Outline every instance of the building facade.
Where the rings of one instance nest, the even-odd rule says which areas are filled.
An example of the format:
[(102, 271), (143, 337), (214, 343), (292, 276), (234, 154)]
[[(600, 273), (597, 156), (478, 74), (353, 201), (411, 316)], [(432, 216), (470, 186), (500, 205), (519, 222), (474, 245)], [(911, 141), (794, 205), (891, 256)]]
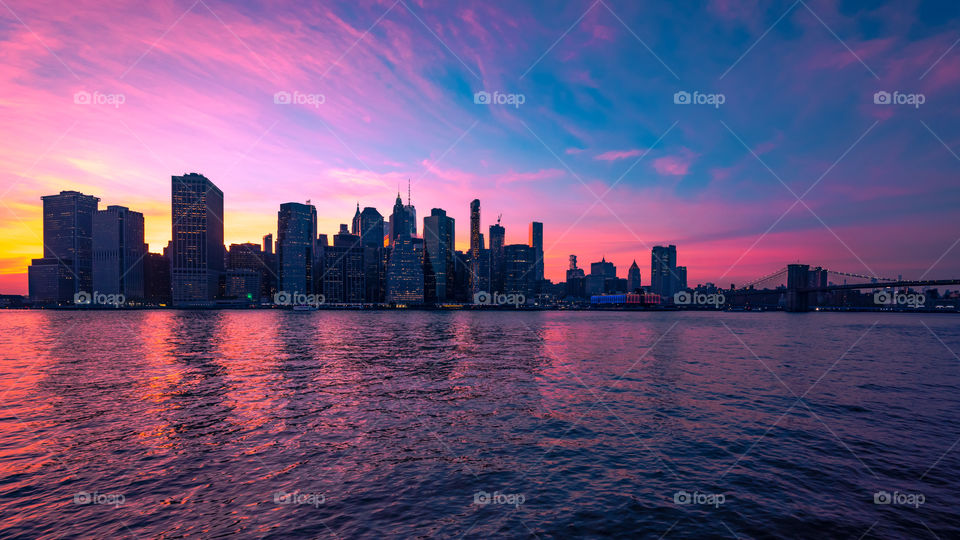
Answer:
[(314, 273), (318, 257), (317, 250), (317, 213), (314, 205), (290, 202), (282, 204), (278, 213), (278, 226), (276, 247), (278, 274), (278, 290), (290, 294), (313, 294), (317, 287), (315, 281), (320, 277)]
[(220, 281), (224, 270), (223, 221), (223, 192), (207, 178), (197, 173), (189, 173), (184, 175), (172, 177), (172, 235), (173, 251), (171, 262), (172, 301), (176, 305), (203, 304), (212, 302), (217, 298), (220, 288)]
[(103, 294), (123, 294), (127, 300), (141, 300), (145, 297), (144, 282), (144, 261), (148, 249), (144, 241), (144, 218), (142, 213), (132, 211), (122, 206), (108, 206), (107, 210), (100, 210), (95, 213), (93, 223), (93, 291)]

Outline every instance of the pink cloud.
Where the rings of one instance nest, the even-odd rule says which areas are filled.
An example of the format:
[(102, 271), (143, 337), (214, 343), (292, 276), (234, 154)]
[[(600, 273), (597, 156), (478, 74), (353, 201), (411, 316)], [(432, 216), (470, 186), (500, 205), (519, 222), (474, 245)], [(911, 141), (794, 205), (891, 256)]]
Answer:
[(642, 155), (644, 151), (643, 149), (631, 149), (629, 150), (624, 150), (608, 151), (598, 155), (594, 158), (597, 160), (608, 161), (614, 161)]
[(693, 162), (696, 156), (690, 151), (686, 149), (675, 155), (669, 155), (658, 158), (653, 161), (653, 167), (660, 175), (675, 176), (684, 176), (689, 173), (689, 169)]

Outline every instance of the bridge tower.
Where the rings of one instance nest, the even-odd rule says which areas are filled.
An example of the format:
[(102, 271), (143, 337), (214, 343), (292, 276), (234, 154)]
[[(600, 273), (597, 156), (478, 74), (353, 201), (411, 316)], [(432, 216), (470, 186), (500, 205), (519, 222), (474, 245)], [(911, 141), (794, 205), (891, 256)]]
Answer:
[(787, 311), (792, 312), (804, 312), (809, 311), (809, 292), (800, 292), (800, 289), (804, 289), (809, 287), (809, 265), (797, 264), (789, 264), (787, 267)]

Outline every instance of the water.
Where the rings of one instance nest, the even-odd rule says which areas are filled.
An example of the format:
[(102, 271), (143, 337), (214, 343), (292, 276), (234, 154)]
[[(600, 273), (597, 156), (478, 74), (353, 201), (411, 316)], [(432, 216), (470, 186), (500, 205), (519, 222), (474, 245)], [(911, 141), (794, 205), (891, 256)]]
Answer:
[[(95, 313), (0, 311), (0, 537), (58, 538), (241, 537), (437, 538), (528, 537), (734, 538), (807, 537), (830, 538), (953, 537), (959, 536), (960, 392), (960, 318), (947, 315), (856, 314), (563, 312), (406, 312), (156, 311)], [(895, 504), (874, 504), (878, 491), (890, 492)]]

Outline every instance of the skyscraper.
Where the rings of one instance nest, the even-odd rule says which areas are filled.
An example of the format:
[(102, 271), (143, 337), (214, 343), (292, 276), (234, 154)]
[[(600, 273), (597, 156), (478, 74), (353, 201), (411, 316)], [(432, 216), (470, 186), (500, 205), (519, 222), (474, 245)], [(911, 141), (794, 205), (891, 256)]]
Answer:
[(358, 230), (352, 233), (360, 235), (363, 245), (367, 246), (382, 247), (384, 234), (384, 222), (383, 217), (374, 207), (365, 207), (360, 214)]
[(99, 198), (74, 191), (63, 191), (56, 195), (43, 196), (43, 258), (33, 260), (28, 270), (29, 293), (32, 300), (39, 302), (70, 302), (75, 294), (82, 291), (92, 294), (93, 240), (93, 217), (98, 208)]
[(490, 284), (491, 292), (502, 292), (504, 289), (505, 256), (504, 252), (505, 238), (505, 228), (499, 224), (499, 218), (497, 223), (489, 227), (490, 274)]
[(479, 275), (480, 271), (479, 265), (482, 246), (480, 227), (480, 203), (479, 199), (474, 199), (470, 204), (470, 271), (471, 294), (475, 294), (480, 291)]
[(171, 266), (172, 297), (174, 305), (204, 304), (215, 300), (219, 291), (220, 280), (224, 270), (223, 221), (223, 192), (202, 174), (189, 173), (182, 176), (172, 176), (172, 231), (173, 253)]
[(591, 263), (591, 270), (590, 274), (586, 276), (586, 295), (589, 296), (602, 294), (606, 292), (612, 292), (616, 287), (614, 282), (616, 281), (616, 266), (611, 262), (607, 262), (604, 256), (600, 262)]
[(634, 260), (628, 271), (627, 278), (627, 292), (633, 292), (641, 287), (641, 272), (635, 260)]
[(360, 228), (361, 214), (359, 206), (359, 203), (357, 203), (356, 210), (355, 214), (353, 218), (350, 232), (355, 235), (361, 235)]
[(415, 210), (412, 205), (403, 205), (399, 192), (390, 219), (390, 239), (392, 244), (400, 234), (406, 234), (412, 237), (416, 235)]
[(528, 243), (534, 250), (535, 263), (534, 265), (533, 278), (536, 284), (544, 280), (543, 224), (539, 222), (531, 222), (529, 226), (529, 239)]
[(687, 278), (687, 266), (676, 266), (678, 284), (676, 291), (688, 289)]
[(324, 265), (322, 277), (324, 300), (331, 303), (363, 303), (365, 294), (364, 277), (364, 247), (361, 243), (361, 236), (348, 232), (346, 224), (342, 224), (339, 233), (333, 236), (333, 245), (324, 249)]
[(404, 233), (397, 236), (389, 256), (387, 267), (386, 286), (386, 301), (395, 304), (413, 304), (422, 303), (424, 299), (423, 248), (422, 240)]
[(505, 294), (522, 294), (529, 298), (533, 297), (533, 269), (535, 261), (534, 256), (534, 248), (523, 244), (512, 244), (504, 247), (505, 259)]
[(569, 266), (566, 272), (566, 293), (568, 297), (577, 298), (584, 298), (586, 295), (586, 279), (584, 270), (577, 267), (577, 256), (572, 254), (569, 257)]
[(314, 294), (316, 276), (314, 271), (318, 256), (317, 251), (317, 213), (314, 205), (290, 202), (282, 204), (278, 213), (277, 259), (279, 283), (279, 290), (291, 295), (296, 294)]
[(429, 259), (429, 266), (432, 273), (431, 282), (435, 288), (434, 292), (436, 302), (444, 302), (450, 298), (447, 292), (448, 274), (453, 263), (452, 258), (454, 250), (455, 226), (454, 219), (447, 216), (445, 211), (438, 208), (433, 208), (430, 216), (424, 218), (423, 226), (425, 251)]
[(667, 246), (653, 246), (652, 251), (651, 276), (651, 291), (659, 295), (665, 299), (671, 298), (678, 291), (677, 268), (677, 253), (675, 244)]
[(93, 291), (103, 294), (122, 294), (129, 300), (140, 300), (144, 298), (144, 261), (147, 251), (144, 241), (144, 218), (142, 213), (132, 211), (122, 206), (110, 206), (105, 210), (96, 211), (93, 220)]

